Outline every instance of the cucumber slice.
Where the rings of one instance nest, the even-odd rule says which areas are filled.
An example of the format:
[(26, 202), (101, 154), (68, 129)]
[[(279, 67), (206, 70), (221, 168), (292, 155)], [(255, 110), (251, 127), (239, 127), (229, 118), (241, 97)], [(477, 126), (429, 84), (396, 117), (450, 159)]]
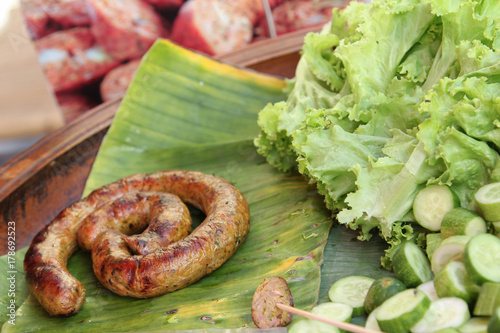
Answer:
[(431, 259), (434, 252), (439, 246), (441, 244), (442, 238), (440, 233), (430, 233), (426, 235), (426, 253), (428, 258)]
[(473, 312), (475, 316), (489, 316), (493, 315), (495, 309), (500, 306), (500, 283), (485, 282), (481, 287), (481, 290), (475, 305)]
[(415, 198), (413, 205), (413, 211), (416, 221), (423, 227), (432, 231), (439, 231), (441, 226), (442, 219), (446, 213), (454, 208), (459, 206), (459, 200), (455, 193), (447, 186), (443, 185), (430, 185), (419, 191)]
[(463, 255), (466, 245), (471, 238), (471, 236), (459, 235), (455, 235), (442, 240), (441, 244), (437, 247), (433, 254), (431, 261), (431, 268), (434, 274), (437, 274), (445, 265), (451, 261), (463, 261)]
[(376, 315), (379, 309), (380, 308), (375, 308), (374, 310), (370, 312), (365, 323), (365, 328), (369, 330), (377, 331), (381, 331), (381, 329), (377, 322)]
[(500, 282), (500, 239), (490, 234), (480, 234), (471, 238), (471, 240), (466, 244), (464, 255), (464, 262), (468, 273), (474, 282), (480, 285), (485, 282)]
[[(313, 308), (311, 312), (326, 318), (340, 321), (345, 322), (350, 322), (353, 313), (353, 309), (350, 305), (339, 303), (327, 302), (318, 305)], [(327, 332), (333, 326), (320, 322), (316, 321), (316, 327), (320, 328), (321, 332)], [(338, 331), (343, 332), (343, 329)]]
[(496, 182), (494, 183), (488, 184), (482, 187), (476, 192), (475, 197), (477, 203), (484, 217), (488, 221), (500, 221), (500, 182)]
[(446, 329), (441, 329), (433, 333), (460, 333), (460, 331), (456, 328), (444, 328)]
[[(311, 312), (326, 318), (346, 322), (350, 322), (352, 315), (352, 307), (346, 304), (326, 302), (316, 306), (311, 311)], [(305, 318), (302, 318), (292, 321), (288, 329), (288, 333), (318, 332), (316, 333), (343, 333), (345, 331), (331, 325), (310, 319)]]
[(393, 270), (397, 279), (401, 280), (407, 287), (415, 287), (432, 279), (432, 274), (429, 261), (423, 251), (415, 244), (411, 242), (406, 242), (397, 249), (393, 257)]
[(441, 244), (458, 244), (465, 245), (469, 242), (472, 237), (473, 236), (465, 235), (455, 235), (442, 240)]
[(479, 288), (470, 278), (465, 267), (464, 263), (456, 261), (452, 261), (445, 266), (434, 278), (434, 285), (437, 293), (440, 298), (449, 297), (458, 297), (462, 299), (470, 305), (472, 305), (477, 298), (479, 293)]
[(365, 312), (370, 313), (376, 308), (380, 305), (386, 300), (396, 294), (407, 289), (404, 283), (397, 279), (392, 277), (384, 277), (376, 280), (373, 283), (370, 287), (365, 298), (364, 304)]
[(350, 322), (353, 312), (353, 308), (349, 305), (341, 303), (325, 302), (314, 307), (311, 311), (312, 313), (331, 319), (346, 322)]
[(487, 332), (490, 333), (499, 333), (500, 331), (500, 307), (497, 307), (493, 314), (494, 315), (492, 315), (487, 327)]
[(438, 299), (439, 297), (437, 294), (434, 284), (435, 283), (431, 280), (418, 286), (417, 289), (421, 290), (428, 296), (431, 301), (434, 301)]
[(486, 233), (487, 229), (486, 223), (484, 219), (476, 213), (461, 207), (457, 207), (446, 213), (443, 218), (441, 225), (441, 234), (443, 238), (447, 238), (451, 236), (458, 235), (464, 235), (473, 236), (477, 234)]
[(439, 331), (440, 329), (460, 327), (470, 319), (470, 312), (467, 304), (463, 299), (454, 297), (448, 297), (446, 298), (441, 298), (432, 302), (429, 308), (421, 320), (410, 329), (411, 332), (416, 333), (427, 333)]
[(384, 332), (393, 333), (404, 333), (408, 332), (410, 328), (420, 321), (430, 306), (431, 302), (424, 292), (417, 289), (408, 289), (393, 296), (380, 305), (376, 314), (377, 321), (380, 327)]
[(341, 303), (349, 305), (353, 308), (352, 316), (355, 317), (365, 314), (364, 305), (365, 298), (370, 287), (375, 280), (375, 279), (369, 277), (353, 275), (342, 278), (336, 281), (331, 287), (328, 294), (331, 301), (335, 303)]
[(466, 323), (463, 326), (459, 327), (459, 332), (462, 333), (487, 333), (487, 328), (490, 318), (488, 317), (473, 317)]

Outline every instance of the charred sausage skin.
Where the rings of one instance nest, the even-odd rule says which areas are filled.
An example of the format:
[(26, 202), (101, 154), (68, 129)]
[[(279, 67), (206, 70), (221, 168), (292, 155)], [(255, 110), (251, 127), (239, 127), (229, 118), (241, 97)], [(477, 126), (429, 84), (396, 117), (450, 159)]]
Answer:
[(79, 247), (86, 251), (91, 251), (97, 241), (100, 234), (112, 229), (119, 231), (133, 254), (140, 254), (144, 255), (155, 251), (189, 235), (192, 223), (188, 208), (176, 195), (168, 193), (139, 192), (125, 195), (100, 207), (86, 217), (79, 228), (77, 236)]
[(120, 295), (142, 298), (152, 297), (183, 288), (193, 283), (218, 268), (236, 251), (248, 232), (250, 219), (248, 205), (242, 194), (228, 182), (213, 176), (207, 176), (196, 173), (184, 174), (177, 173), (173, 174), (155, 174), (142, 180), (138, 179), (139, 183), (151, 184), (151, 191), (166, 191), (177, 194), (183, 201), (189, 203), (203, 211), (207, 215), (205, 221), (187, 237), (164, 248), (138, 258), (131, 255), (125, 243), (117, 232), (109, 232), (101, 236), (101, 240), (92, 250), (94, 273), (104, 286)]
[[(70, 274), (66, 267), (67, 260), (77, 248), (77, 232), (85, 218), (98, 208), (129, 193), (138, 192), (166, 192), (178, 195), (182, 201), (189, 203), (205, 212), (207, 216), (204, 222), (187, 237), (155, 252), (144, 255), (132, 255), (121, 234), (112, 229), (100, 235), (101, 242), (92, 249), (94, 272), (100, 281), (117, 294), (144, 298), (156, 296), (188, 286), (219, 267), (236, 251), (248, 233), (250, 226), (250, 217), (248, 204), (242, 194), (226, 180), (194, 171), (160, 171), (155, 173), (130, 176), (96, 190), (84, 199), (73, 204), (64, 210), (36, 236), (26, 254), (24, 264), (27, 283), (30, 291), (50, 315), (70, 316), (78, 312), (84, 302), (85, 292), (83, 285)], [(112, 245), (113, 237), (117, 237), (118, 243)]]

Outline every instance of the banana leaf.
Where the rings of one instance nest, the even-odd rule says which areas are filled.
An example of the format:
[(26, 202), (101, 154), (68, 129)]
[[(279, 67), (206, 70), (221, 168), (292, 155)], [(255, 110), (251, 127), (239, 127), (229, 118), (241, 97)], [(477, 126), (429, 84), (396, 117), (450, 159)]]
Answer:
[[(217, 270), (187, 288), (152, 299), (138, 299), (117, 296), (103, 287), (95, 278), (89, 254), (79, 251), (68, 262), (69, 271), (85, 285), (87, 292), (86, 302), (80, 312), (69, 318), (50, 318), (26, 290), (21, 263), (26, 249), (17, 252), (16, 309), (15, 326), (5, 321), (2, 332), (35, 331), (123, 331), (157, 331), (255, 327), (251, 319), (251, 302), (255, 289), (266, 276), (280, 275), (288, 281), (297, 307), (308, 310), (319, 301), (328, 301), (328, 288), (338, 278), (355, 273), (376, 277), (388, 274), (379, 268), (379, 260), (384, 248), (383, 241), (357, 242), (355, 233), (338, 226), (332, 227), (331, 212), (327, 211), (321, 198), (310, 184), (300, 175), (286, 175), (269, 166), (256, 152), (252, 139), (260, 132), (256, 122), (258, 112), (267, 103), (284, 99), (282, 80), (225, 64), (181, 48), (167, 41), (157, 41), (144, 58), (104, 140), (86, 184), (84, 195), (98, 187), (131, 174), (168, 169), (196, 170), (226, 178), (242, 191), (250, 205), (251, 227), (248, 237), (233, 257)], [(6, 272), (2, 272), (2, 292), (0, 298), (2, 321), (6, 320), (8, 298), (5, 286)], [(192, 208), (194, 224), (199, 224), (204, 219), (204, 214)], [(0, 263), (7, 263), (5, 255)]]

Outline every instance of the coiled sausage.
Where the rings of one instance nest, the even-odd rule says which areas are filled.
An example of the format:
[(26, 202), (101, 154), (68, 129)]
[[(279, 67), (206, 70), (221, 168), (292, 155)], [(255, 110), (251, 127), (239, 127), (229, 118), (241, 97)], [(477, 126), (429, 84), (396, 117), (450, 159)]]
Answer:
[[(28, 288), (50, 315), (73, 315), (82, 307), (85, 296), (85, 290), (82, 284), (69, 273), (66, 267), (67, 260), (77, 248), (77, 232), (84, 220), (101, 207), (120, 198), (129, 193), (144, 192), (167, 192), (177, 195), (181, 200), (205, 211), (206, 217), (202, 224), (188, 236), (165, 247), (143, 255), (135, 255), (121, 233), (114, 230), (109, 230), (100, 234), (98, 243), (92, 248), (94, 272), (101, 283), (117, 294), (143, 298), (156, 296), (188, 286), (219, 267), (234, 253), (245, 238), (250, 228), (249, 206), (242, 194), (225, 179), (193, 171), (162, 171), (154, 173), (130, 176), (96, 190), (84, 199), (73, 204), (61, 212), (53, 221), (37, 234), (27, 252), (24, 263)], [(81, 235), (88, 235), (82, 228)]]

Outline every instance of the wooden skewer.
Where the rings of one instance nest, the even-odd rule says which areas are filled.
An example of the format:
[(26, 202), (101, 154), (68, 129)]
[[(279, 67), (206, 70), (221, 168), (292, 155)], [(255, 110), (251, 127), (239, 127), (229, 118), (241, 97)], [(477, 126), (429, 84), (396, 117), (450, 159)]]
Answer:
[(276, 306), (281, 309), (300, 316), (319, 321), (339, 328), (345, 330), (356, 333), (384, 333), (380, 331), (370, 330), (360, 326), (349, 323), (344, 322), (330, 319), (305, 311), (283, 304), (276, 304)]

